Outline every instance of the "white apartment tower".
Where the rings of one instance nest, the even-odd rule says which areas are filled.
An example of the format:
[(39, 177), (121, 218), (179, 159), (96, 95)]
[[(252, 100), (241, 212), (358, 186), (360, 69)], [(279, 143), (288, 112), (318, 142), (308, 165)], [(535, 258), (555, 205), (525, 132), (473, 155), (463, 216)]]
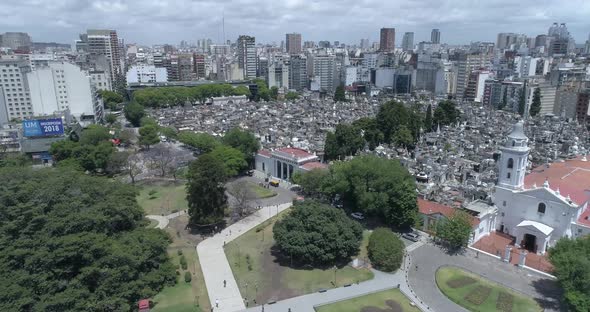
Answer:
[(4, 124), (14, 119), (24, 119), (33, 115), (33, 110), (29, 90), (29, 85), (27, 79), (27, 73), (31, 70), (27, 61), (18, 59), (0, 59), (0, 124)]
[(245, 35), (241, 35), (238, 39), (238, 64), (239, 68), (243, 70), (243, 79), (252, 79), (256, 78), (257, 67), (257, 63), (255, 43), (255, 37)]

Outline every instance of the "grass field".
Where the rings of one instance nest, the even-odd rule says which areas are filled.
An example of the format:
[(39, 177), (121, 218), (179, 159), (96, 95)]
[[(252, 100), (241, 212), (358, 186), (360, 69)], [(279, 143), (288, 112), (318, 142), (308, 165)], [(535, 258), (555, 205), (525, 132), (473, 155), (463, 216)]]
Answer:
[(177, 185), (175, 184), (167, 184), (165, 185), (148, 185), (140, 186), (140, 192), (137, 198), (139, 204), (144, 210), (146, 214), (157, 215), (166, 215), (178, 211), (188, 209), (186, 198), (186, 190), (184, 184)]
[[(241, 294), (251, 302), (255, 297), (257, 304), (275, 300), (280, 300), (317, 291), (323, 288), (334, 288), (334, 282), (338, 286), (364, 281), (373, 278), (372, 272), (367, 269), (355, 269), (349, 266), (335, 269), (295, 269), (288, 266), (279, 264), (276, 258), (271, 251), (274, 241), (272, 235), (272, 228), (277, 219), (276, 217), (247, 232), (233, 241), (227, 244), (225, 251), (234, 275), (240, 289)], [(279, 215), (280, 219), (288, 210)]]
[(421, 312), (418, 308), (411, 306), (409, 299), (405, 296), (397, 289), (391, 289), (384, 291), (375, 293), (346, 300), (318, 307), (314, 310), (318, 312), (353, 312), (364, 311), (401, 312)]
[(151, 219), (147, 219), (147, 218), (145, 219), (149, 222), (148, 223), (147, 227), (150, 228), (154, 228), (158, 225), (158, 221)]
[(263, 198), (267, 198), (272, 197), (277, 195), (277, 193), (269, 189), (260, 186), (256, 184), (251, 182), (247, 182), (249, 187), (251, 190), (257, 197), (258, 198), (262, 199)]
[(542, 311), (542, 308), (531, 298), (525, 296), (510, 289), (476, 275), (454, 267), (441, 267), (436, 273), (436, 283), (440, 290), (451, 300), (465, 308), (471, 311), (486, 312), (490, 311), (515, 312), (533, 312)]

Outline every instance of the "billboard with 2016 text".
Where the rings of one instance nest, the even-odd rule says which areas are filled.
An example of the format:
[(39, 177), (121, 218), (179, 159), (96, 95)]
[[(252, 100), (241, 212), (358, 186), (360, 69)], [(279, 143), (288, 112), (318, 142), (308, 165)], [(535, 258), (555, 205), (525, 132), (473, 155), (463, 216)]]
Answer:
[(37, 137), (50, 136), (63, 135), (64, 131), (62, 119), (60, 118), (53, 118), (51, 119), (25, 120), (23, 122), (23, 132), (25, 137)]

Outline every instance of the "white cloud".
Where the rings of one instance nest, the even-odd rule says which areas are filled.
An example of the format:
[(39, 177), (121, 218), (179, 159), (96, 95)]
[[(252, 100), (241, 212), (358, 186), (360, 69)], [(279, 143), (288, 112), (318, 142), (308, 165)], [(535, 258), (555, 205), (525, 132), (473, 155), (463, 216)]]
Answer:
[(362, 37), (377, 41), (380, 27), (395, 27), (399, 34), (397, 42), (401, 42), (401, 32), (414, 31), (416, 42), (429, 39), (431, 28), (441, 28), (443, 42), (458, 43), (467, 43), (471, 41), (494, 41), (498, 32), (519, 32), (531, 35), (545, 33), (552, 22), (565, 22), (576, 39), (581, 42), (587, 38), (589, 30), (587, 19), (590, 14), (590, 0), (557, 1), (553, 0), (491, 0), (487, 1), (469, 0), (328, 0), (102, 0), (1, 0), (0, 5), (2, 31), (25, 31), (30, 33), (34, 40), (72, 42), (78, 34), (88, 28), (115, 28), (127, 42), (154, 43), (176, 43), (182, 40), (195, 41), (200, 38), (210, 38), (216, 41), (221, 40), (221, 16), (225, 15), (226, 38), (235, 40), (239, 34), (249, 34), (257, 37), (257, 41), (278, 42), (284, 39), (284, 34), (288, 32), (301, 32), (304, 40), (338, 40), (342, 42), (355, 43)]

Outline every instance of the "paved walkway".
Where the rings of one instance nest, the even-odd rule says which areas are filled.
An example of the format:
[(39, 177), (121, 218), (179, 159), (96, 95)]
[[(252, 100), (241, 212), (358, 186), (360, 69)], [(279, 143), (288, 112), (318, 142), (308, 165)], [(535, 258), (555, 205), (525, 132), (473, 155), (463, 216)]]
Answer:
[(146, 218), (158, 221), (158, 225), (155, 227), (159, 229), (164, 229), (169, 224), (169, 220), (173, 219), (182, 215), (186, 214), (186, 210), (184, 210), (164, 216), (156, 215), (146, 215)]
[[(220, 311), (231, 312), (245, 309), (245, 305), (223, 249), (224, 244), (229, 242), (273, 216), (290, 207), (292, 205), (290, 202), (273, 206), (264, 207), (249, 216), (226, 228), (217, 234), (203, 241), (196, 246), (204, 278), (211, 304), (215, 311)], [(225, 287), (223, 281), (227, 281)]]
[(414, 290), (417, 296), (423, 300), (425, 304), (429, 306), (431, 311), (445, 312), (450, 311), (467, 311), (448, 299), (437, 287), (435, 279), (436, 272), (439, 267), (447, 265), (456, 266), (483, 276), (491, 280), (536, 299), (546, 311), (559, 311), (559, 305), (558, 301), (561, 296), (555, 281), (539, 274), (502, 262), (492, 257), (480, 253), (477, 257), (475, 252), (467, 249), (464, 254), (456, 255), (450, 255), (437, 246), (428, 243), (416, 249), (410, 254), (412, 263), (409, 272), (409, 284)]

